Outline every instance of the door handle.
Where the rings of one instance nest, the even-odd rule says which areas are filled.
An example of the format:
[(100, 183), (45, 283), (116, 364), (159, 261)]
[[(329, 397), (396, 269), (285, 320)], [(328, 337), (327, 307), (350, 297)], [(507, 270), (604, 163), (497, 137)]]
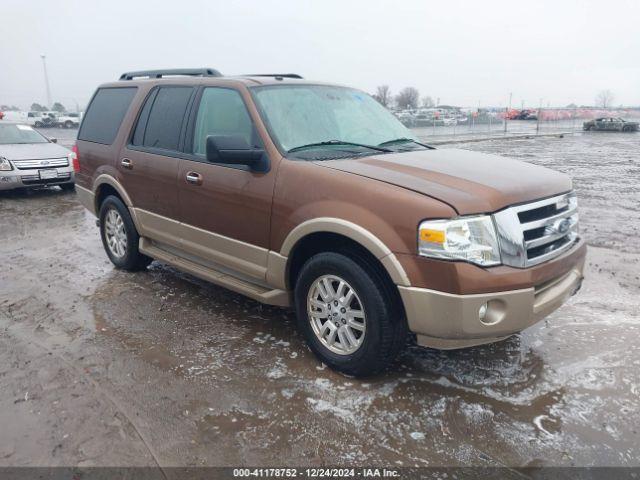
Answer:
[(191, 184), (196, 185), (202, 185), (202, 181), (203, 181), (202, 175), (196, 172), (191, 171), (186, 174), (186, 181)]
[(121, 161), (121, 166), (126, 169), (131, 169), (133, 168), (133, 164), (131, 160), (127, 158), (123, 158)]

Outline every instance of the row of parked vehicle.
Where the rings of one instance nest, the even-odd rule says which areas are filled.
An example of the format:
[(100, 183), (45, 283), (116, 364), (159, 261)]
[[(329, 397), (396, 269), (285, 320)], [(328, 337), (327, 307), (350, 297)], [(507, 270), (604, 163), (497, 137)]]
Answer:
[(460, 124), (468, 124), (469, 116), (459, 111), (451, 111), (439, 109), (425, 109), (413, 110), (409, 109), (393, 112), (396, 117), (407, 127), (447, 126), (452, 126)]
[(44, 111), (15, 112), (4, 112), (0, 115), (0, 119), (13, 122), (17, 122), (33, 126), (37, 128), (54, 128), (52, 127), (72, 129), (73, 128), (78, 128), (82, 119), (82, 113), (68, 112)]

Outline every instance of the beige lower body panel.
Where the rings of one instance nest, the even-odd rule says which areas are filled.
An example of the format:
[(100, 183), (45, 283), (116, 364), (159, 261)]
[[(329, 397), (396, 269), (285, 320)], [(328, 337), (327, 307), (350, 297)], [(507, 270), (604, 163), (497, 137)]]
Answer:
[(95, 197), (94, 193), (90, 190), (80, 186), (76, 184), (75, 187), (77, 197), (80, 203), (95, 216), (97, 216), (97, 212), (95, 210)]
[(143, 237), (140, 241), (139, 250), (143, 253), (162, 262), (172, 265), (181, 270), (191, 274), (206, 281), (213, 283), (249, 297), (262, 303), (284, 307), (290, 306), (290, 296), (288, 291), (278, 289), (274, 289), (260, 285), (231, 274), (206, 266), (170, 252), (163, 248), (159, 245)]
[(139, 247), (141, 252), (151, 257), (174, 266), (193, 275), (247, 296), (263, 303), (278, 306), (290, 306), (289, 294), (284, 287), (284, 272), (286, 265), (286, 258), (270, 252), (266, 249), (206, 231), (184, 223), (140, 209), (130, 208), (137, 220), (136, 225), (141, 238)]
[[(539, 287), (518, 290), (468, 295), (458, 295), (425, 289), (409, 287), (398, 287), (405, 307), (409, 329), (416, 334), (419, 345), (441, 349), (456, 349), (498, 341), (523, 330), (539, 321), (559, 307), (580, 287), (583, 276), (581, 268), (576, 268), (563, 276)], [(479, 316), (480, 307), (487, 304), (487, 310), (482, 322)]]
[(141, 237), (146, 237), (163, 244), (177, 248), (197, 257), (205, 259), (261, 281), (265, 281), (267, 269), (268, 250), (220, 235), (159, 215), (144, 210), (132, 208), (139, 222), (138, 230)]

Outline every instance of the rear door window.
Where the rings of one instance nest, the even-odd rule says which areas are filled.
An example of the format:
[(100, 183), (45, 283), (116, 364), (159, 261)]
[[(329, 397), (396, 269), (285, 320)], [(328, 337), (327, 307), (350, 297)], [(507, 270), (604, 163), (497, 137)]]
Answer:
[[(157, 92), (148, 98), (134, 133), (133, 144), (149, 148), (178, 151), (181, 133), (189, 101), (194, 91), (192, 87), (172, 87), (160, 87)], [(142, 122), (146, 122), (146, 126), (142, 126)], [(142, 128), (145, 129), (142, 135)], [(152, 101), (152, 105), (148, 105)]]
[(86, 141), (108, 145), (113, 143), (126, 113), (136, 93), (137, 87), (127, 87), (123, 88), (102, 88), (97, 91), (92, 100), (84, 117), (81, 128), (78, 135), (78, 139)]

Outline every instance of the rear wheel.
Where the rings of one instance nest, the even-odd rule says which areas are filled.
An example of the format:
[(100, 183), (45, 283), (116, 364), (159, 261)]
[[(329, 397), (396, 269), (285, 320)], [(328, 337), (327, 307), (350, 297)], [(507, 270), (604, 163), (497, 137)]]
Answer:
[(68, 129), (74, 128), (73, 127), (74, 125), (72, 121), (67, 121), (64, 123), (64, 127)]
[(123, 202), (117, 196), (108, 196), (101, 205), (99, 213), (101, 238), (104, 248), (112, 263), (118, 268), (131, 271), (144, 269), (152, 262), (151, 258), (138, 251), (139, 236), (129, 212)]
[(295, 288), (295, 302), (298, 325), (312, 351), (325, 363), (335, 370), (354, 376), (366, 376), (380, 372), (392, 362), (403, 345), (407, 335), (406, 324), (400, 308), (389, 287), (378, 271), (364, 259), (332, 252), (316, 254), (308, 260), (301, 269)]

